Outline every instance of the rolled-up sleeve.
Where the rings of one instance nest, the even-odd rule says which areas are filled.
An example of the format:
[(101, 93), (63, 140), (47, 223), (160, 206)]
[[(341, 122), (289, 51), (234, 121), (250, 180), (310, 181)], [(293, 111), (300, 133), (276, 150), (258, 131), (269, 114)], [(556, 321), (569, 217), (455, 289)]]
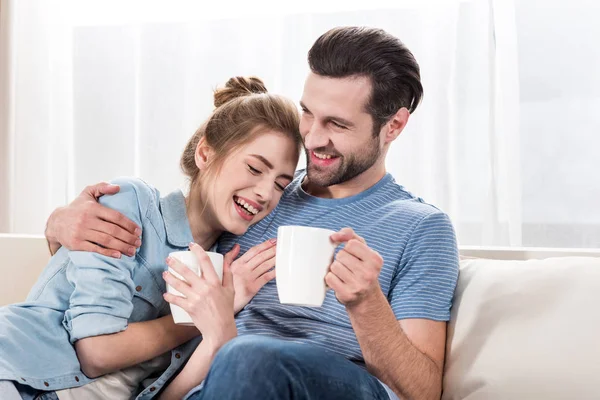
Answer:
[[(116, 259), (90, 252), (70, 251), (70, 262), (67, 267), (66, 275), (73, 288), (70, 300), (69, 308), (65, 313), (63, 324), (69, 333), (71, 344), (83, 338), (115, 333), (126, 329), (133, 309), (132, 299), (135, 292), (135, 286), (133, 280), (133, 272), (137, 265), (136, 256), (130, 257), (122, 255), (120, 259)], [(143, 227), (142, 219), (147, 209), (150, 196), (140, 190), (140, 183), (126, 179), (121, 179), (112, 182), (121, 186), (118, 194), (100, 197), (100, 203), (123, 214), (141, 227)]]

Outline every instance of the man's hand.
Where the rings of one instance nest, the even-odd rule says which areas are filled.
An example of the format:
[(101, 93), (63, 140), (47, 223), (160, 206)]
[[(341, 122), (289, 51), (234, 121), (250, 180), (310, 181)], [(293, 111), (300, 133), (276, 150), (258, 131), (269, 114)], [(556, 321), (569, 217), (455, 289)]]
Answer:
[(78, 197), (68, 206), (56, 209), (49, 218), (45, 232), (52, 254), (56, 252), (61, 245), (71, 250), (95, 252), (109, 257), (120, 258), (121, 254), (134, 255), (137, 247), (141, 246), (141, 228), (136, 224), (118, 212), (98, 204), (98, 198), (104, 195), (111, 195), (119, 192), (119, 186), (105, 183), (101, 183), (86, 187)]
[(338, 243), (345, 243), (344, 248), (338, 252), (325, 278), (326, 284), (333, 289), (338, 300), (347, 307), (356, 305), (372, 295), (382, 294), (378, 279), (383, 265), (383, 259), (377, 252), (368, 247), (365, 240), (359, 236), (350, 228), (345, 228), (330, 236), (331, 240)]

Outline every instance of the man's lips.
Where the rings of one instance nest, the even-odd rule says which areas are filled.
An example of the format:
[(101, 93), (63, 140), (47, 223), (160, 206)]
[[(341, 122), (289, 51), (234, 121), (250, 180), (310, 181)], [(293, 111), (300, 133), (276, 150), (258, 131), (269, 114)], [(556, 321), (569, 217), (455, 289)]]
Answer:
[(310, 150), (310, 162), (318, 166), (326, 167), (331, 165), (336, 162), (339, 158), (339, 156), (330, 155), (326, 155), (330, 157), (331, 158), (326, 158), (318, 157), (317, 154), (323, 155), (327, 153), (319, 153), (315, 154), (315, 151)]

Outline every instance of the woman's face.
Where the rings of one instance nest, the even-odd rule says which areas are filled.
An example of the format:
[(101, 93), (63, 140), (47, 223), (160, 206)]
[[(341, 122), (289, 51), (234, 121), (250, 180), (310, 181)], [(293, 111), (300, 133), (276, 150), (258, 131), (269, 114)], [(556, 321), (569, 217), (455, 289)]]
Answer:
[(276, 207), (286, 186), (292, 181), (298, 159), (297, 147), (291, 139), (275, 131), (266, 131), (247, 144), (242, 147), (226, 158), (220, 170), (215, 178), (206, 189), (207, 211), (211, 212), (214, 219), (220, 226), (216, 227), (237, 235), (245, 233), (249, 226), (256, 223), (262, 219)]

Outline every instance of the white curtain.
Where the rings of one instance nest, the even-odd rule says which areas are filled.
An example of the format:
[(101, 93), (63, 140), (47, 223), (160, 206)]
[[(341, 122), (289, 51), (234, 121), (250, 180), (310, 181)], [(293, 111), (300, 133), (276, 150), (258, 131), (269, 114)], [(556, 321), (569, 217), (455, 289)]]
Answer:
[[(177, 162), (185, 142), (212, 109), (212, 89), (232, 76), (253, 74), (262, 77), (270, 90), (299, 101), (307, 72), (306, 53), (315, 39), (329, 28), (341, 25), (365, 25), (379, 27), (401, 38), (414, 53), (421, 66), (426, 97), (388, 156), (387, 166), (398, 182), (451, 215), (462, 245), (481, 245), (579, 247), (600, 245), (600, 217), (586, 213), (587, 235), (544, 234), (544, 227), (564, 227), (578, 233), (582, 218), (568, 218), (574, 205), (555, 199), (541, 199), (534, 194), (546, 190), (545, 179), (569, 185), (573, 174), (557, 174), (531, 179), (531, 158), (544, 164), (558, 161), (565, 165), (585, 157), (573, 153), (559, 160), (541, 157), (533, 143), (566, 134), (562, 128), (540, 130), (536, 119), (552, 117), (524, 113), (523, 87), (531, 84), (520, 71), (529, 49), (521, 47), (522, 28), (537, 18), (526, 12), (537, 6), (533, 0), (477, 0), (344, 2), (344, 5), (313, 1), (285, 5), (275, 2), (230, 2), (209, 6), (190, 1), (88, 1), (0, 0), (0, 117), (1, 173), (0, 178), (0, 232), (41, 233), (50, 210), (73, 199), (85, 185), (123, 175), (140, 176), (165, 193), (185, 184)], [(592, 200), (578, 206), (593, 212)], [(600, 194), (598, 182), (588, 194)], [(537, 91), (543, 96), (543, 81)]]

